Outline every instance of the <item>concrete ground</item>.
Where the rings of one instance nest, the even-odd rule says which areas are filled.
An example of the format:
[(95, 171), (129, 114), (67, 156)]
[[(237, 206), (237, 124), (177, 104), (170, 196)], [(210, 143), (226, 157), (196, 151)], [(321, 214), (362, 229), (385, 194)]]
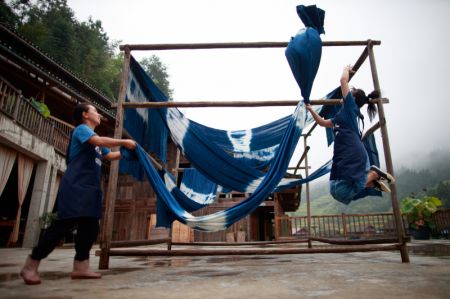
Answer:
[[(28, 286), (24, 284), (18, 274), (25, 257), (31, 250), (12, 248), (0, 249), (0, 298), (134, 298), (212, 298), (216, 299), (227, 298), (400, 298), (450, 298), (450, 240), (435, 240), (433, 241), (414, 241), (409, 244), (411, 263), (401, 263), (399, 252), (375, 252), (359, 253), (241, 256), (183, 257), (111, 257), (109, 270), (102, 270), (103, 278), (96, 280), (73, 280), (69, 278), (74, 251), (70, 248), (56, 249), (42, 264), (40, 268), (42, 284), (35, 286)], [(94, 256), (92, 251), (91, 263), (96, 270), (98, 264), (98, 258)]]

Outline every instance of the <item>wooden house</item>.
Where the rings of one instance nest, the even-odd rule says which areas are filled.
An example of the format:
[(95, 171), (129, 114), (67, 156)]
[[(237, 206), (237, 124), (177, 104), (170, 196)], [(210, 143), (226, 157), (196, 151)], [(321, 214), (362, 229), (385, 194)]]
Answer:
[[(112, 136), (114, 131), (115, 111), (111, 109), (111, 100), (87, 83), (7, 27), (0, 25), (0, 171), (0, 246), (16, 246), (31, 247), (37, 242), (41, 228), (42, 216), (55, 210), (56, 195), (60, 178), (66, 169), (65, 156), (71, 126), (71, 110), (78, 102), (88, 102), (94, 105), (106, 119), (97, 129), (98, 134), (104, 136)], [(155, 228), (156, 218), (156, 197), (148, 182), (134, 180), (130, 175), (119, 175), (117, 197), (115, 204), (112, 240), (146, 240), (162, 234), (168, 234), (167, 230)], [(178, 223), (174, 223), (172, 230), (172, 239), (176, 242), (211, 241), (227, 241), (227, 233), (233, 233), (233, 240), (252, 240), (272, 240), (275, 236), (274, 214), (281, 215), (286, 211), (296, 210), (299, 204), (299, 190), (292, 190), (274, 196), (265, 201), (256, 211), (224, 232), (210, 233), (196, 232)], [(246, 194), (220, 194), (215, 204), (196, 212), (197, 215), (206, 214), (227, 208), (245, 199)], [(168, 139), (168, 160), (166, 165), (175, 174), (180, 172), (189, 164), (179, 153), (173, 143)], [(44, 103), (50, 112), (49, 116), (43, 115), (36, 107), (36, 103)], [(109, 176), (104, 175), (104, 190)], [(107, 163), (104, 168), (105, 173), (109, 171)]]

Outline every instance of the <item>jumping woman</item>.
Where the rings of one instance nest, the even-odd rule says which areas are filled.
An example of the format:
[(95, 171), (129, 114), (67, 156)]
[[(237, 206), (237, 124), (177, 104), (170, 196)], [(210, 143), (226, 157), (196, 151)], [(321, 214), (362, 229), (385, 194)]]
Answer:
[(371, 122), (377, 113), (376, 106), (369, 100), (379, 98), (379, 92), (374, 91), (367, 96), (363, 90), (359, 89), (350, 89), (348, 84), (352, 67), (349, 65), (344, 68), (340, 81), (340, 84), (343, 97), (343, 105), (334, 118), (328, 119), (324, 119), (315, 112), (310, 105), (306, 105), (306, 109), (311, 113), (315, 121), (322, 127), (332, 128), (335, 136), (332, 166), (330, 177), (330, 193), (337, 200), (345, 204), (349, 204), (352, 200), (356, 200), (358, 193), (362, 192), (366, 188), (374, 188), (386, 192), (390, 192), (389, 184), (393, 183), (395, 180), (392, 175), (383, 171), (374, 165), (370, 166), (368, 154), (361, 139), (362, 133), (359, 128), (359, 119), (363, 119), (360, 109), (363, 105), (368, 105), (367, 111)]

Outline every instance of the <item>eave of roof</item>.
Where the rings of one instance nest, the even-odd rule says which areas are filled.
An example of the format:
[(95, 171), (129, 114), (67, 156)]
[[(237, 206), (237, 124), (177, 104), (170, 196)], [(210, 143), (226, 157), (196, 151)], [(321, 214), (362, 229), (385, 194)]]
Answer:
[(16, 63), (29, 69), (55, 84), (55, 86), (59, 87), (65, 92), (77, 98), (81, 101), (86, 101), (90, 102), (99, 108), (105, 113), (114, 118), (115, 111), (110, 109), (112, 101), (93, 87), (88, 83), (80, 79), (73, 73), (56, 62), (40, 50), (34, 45), (24, 39), (10, 29), (0, 24), (0, 49), (7, 57), (11, 59)]

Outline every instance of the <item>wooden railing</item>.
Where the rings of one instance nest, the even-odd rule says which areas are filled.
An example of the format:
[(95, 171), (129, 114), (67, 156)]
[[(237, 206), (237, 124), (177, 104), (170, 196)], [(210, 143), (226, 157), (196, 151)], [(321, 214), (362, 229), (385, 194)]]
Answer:
[(275, 217), (275, 221), (277, 221), (279, 230), (278, 235), (281, 238), (305, 238), (309, 237), (334, 238), (389, 237), (396, 237), (395, 221), (392, 213), (380, 213), (376, 214), (344, 214), (311, 216), (311, 231), (308, 232), (307, 216), (285, 216)]
[[(312, 237), (327, 238), (350, 238), (396, 237), (395, 219), (392, 213), (362, 214), (344, 214), (311, 216), (311, 232), (308, 234), (308, 225), (306, 216), (289, 216), (285, 215), (274, 218), (277, 222), (278, 232), (278, 237), (282, 239), (285, 238), (291, 239)], [(450, 229), (450, 209), (440, 209), (432, 216), (436, 226), (432, 231), (432, 236), (448, 238)], [(408, 222), (405, 214), (402, 217), (406, 235), (409, 235)]]
[(67, 124), (52, 117), (46, 118), (31, 104), (30, 100), (23, 97), (21, 91), (15, 88), (0, 76), (0, 111), (12, 118), (16, 122), (36, 136), (53, 146), (61, 154), (65, 155), (69, 139), (71, 127)]
[(449, 238), (450, 224), (450, 209), (446, 208), (448, 209), (442, 209), (438, 210), (434, 215), (433, 213), (433, 219), (436, 225), (436, 227), (432, 230), (432, 234), (434, 235), (438, 235), (442, 237)]

